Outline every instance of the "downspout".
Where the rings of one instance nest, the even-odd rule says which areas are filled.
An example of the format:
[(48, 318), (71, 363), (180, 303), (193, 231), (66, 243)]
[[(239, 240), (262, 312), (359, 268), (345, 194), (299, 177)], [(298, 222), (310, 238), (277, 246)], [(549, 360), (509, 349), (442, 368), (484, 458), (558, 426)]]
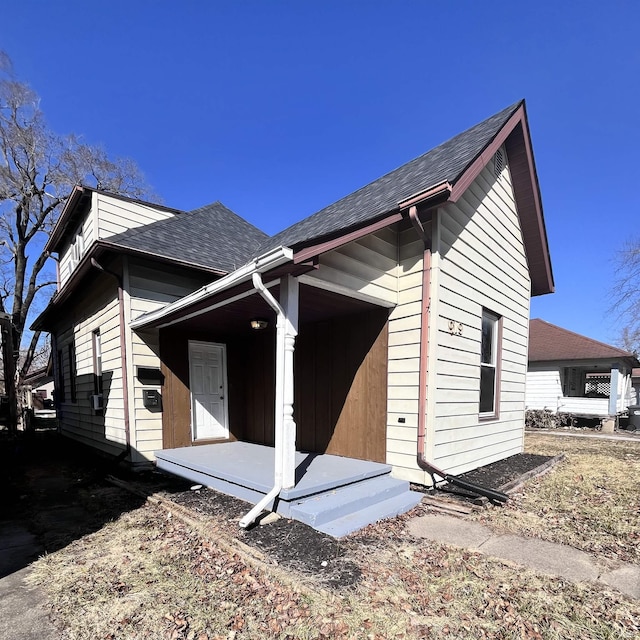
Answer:
[(423, 244), (422, 297), (420, 336), (419, 371), (418, 425), (417, 446), (417, 463), (420, 468), (428, 473), (431, 477), (434, 489), (436, 485), (435, 474), (452, 484), (497, 502), (506, 502), (508, 496), (501, 492), (465, 481), (440, 469), (425, 458), (426, 411), (427, 395), (427, 383), (430, 325), (432, 252), (430, 238), (426, 232), (418, 216), (416, 204), (409, 206), (409, 217), (416, 232)]
[(107, 269), (98, 263), (96, 259), (92, 257), (91, 262), (92, 266), (102, 272), (115, 278), (118, 286), (118, 292), (120, 347), (121, 354), (124, 412), (124, 419), (126, 447), (123, 453), (119, 454), (118, 460), (122, 460), (131, 453), (129, 410), (128, 383), (127, 368), (126, 346), (125, 323), (124, 294), (124, 290), (122, 277), (118, 274)]
[(427, 382), (430, 324), (430, 311), (431, 301), (430, 297), (431, 281), (431, 260), (432, 256), (430, 239), (424, 228), (417, 214), (417, 205), (409, 207), (409, 217), (413, 226), (423, 245), (422, 292), (421, 322), (420, 329), (419, 370), (418, 426), (417, 445), (417, 463), (420, 468), (430, 473), (435, 488), (435, 479), (431, 470), (431, 465), (426, 461), (424, 453), (425, 447), (426, 420)]
[[(239, 522), (240, 528), (247, 528), (267, 506), (270, 502), (276, 499), (283, 487), (283, 457), (282, 446), (284, 434), (283, 407), (283, 392), (282, 385), (276, 384), (275, 413), (275, 452), (274, 475), (274, 484), (272, 488)], [(284, 310), (268, 289), (264, 285), (260, 273), (254, 272), (252, 276), (252, 282), (255, 289), (276, 313), (276, 339), (278, 343), (284, 339), (285, 321), (285, 314)], [(281, 349), (276, 348), (276, 371), (280, 370), (283, 363), (278, 361), (282, 359)]]

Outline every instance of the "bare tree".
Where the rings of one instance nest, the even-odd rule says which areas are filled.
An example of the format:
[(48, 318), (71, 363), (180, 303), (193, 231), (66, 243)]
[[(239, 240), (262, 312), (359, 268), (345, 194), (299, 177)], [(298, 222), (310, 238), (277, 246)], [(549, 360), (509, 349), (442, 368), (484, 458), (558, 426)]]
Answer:
[(628, 241), (615, 257), (615, 273), (616, 277), (611, 296), (613, 302), (611, 308), (623, 325), (619, 342), (621, 347), (636, 354), (640, 354), (640, 239)]
[[(14, 404), (16, 385), (29, 369), (38, 347), (40, 333), (25, 334), (29, 313), (35, 300), (56, 282), (47, 276), (48, 254), (43, 250), (46, 239), (74, 186), (81, 184), (132, 197), (148, 197), (149, 191), (137, 166), (130, 160), (110, 160), (103, 149), (85, 144), (77, 135), (58, 135), (48, 128), (41, 110), (39, 96), (26, 84), (16, 79), (13, 74), (9, 57), (0, 50), (0, 318), (6, 317), (2, 329), (6, 339), (5, 360), (5, 392)], [(16, 366), (21, 353), (20, 364)]]

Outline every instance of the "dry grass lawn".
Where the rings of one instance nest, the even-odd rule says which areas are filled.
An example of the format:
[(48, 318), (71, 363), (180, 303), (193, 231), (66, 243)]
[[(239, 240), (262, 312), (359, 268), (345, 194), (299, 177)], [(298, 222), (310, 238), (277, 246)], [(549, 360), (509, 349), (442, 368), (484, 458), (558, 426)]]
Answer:
[[(386, 639), (457, 638), (615, 640), (640, 638), (640, 603), (597, 585), (566, 583), (470, 552), (410, 538), (403, 529), (406, 517), (371, 526), (341, 543), (348, 559), (360, 566), (360, 580), (351, 587), (329, 589), (317, 578), (257, 560), (238, 541), (226, 514), (194, 516), (187, 522), (158, 505), (148, 503), (37, 562), (32, 579), (49, 594), (52, 616), (65, 640), (166, 638), (174, 640), (289, 638)], [(598, 518), (602, 498), (617, 515), (632, 505), (630, 485), (613, 482), (635, 471), (637, 484), (640, 450), (614, 447), (599, 451), (577, 439), (554, 439), (536, 435), (527, 445), (533, 452), (552, 453), (570, 444), (567, 461), (551, 473), (528, 484), (515, 502), (521, 506), (487, 510), (485, 520), (492, 526), (534, 535), (547, 530), (548, 539), (570, 542), (581, 549), (594, 547), (603, 555), (614, 557), (633, 554), (625, 542), (621, 553), (614, 541), (619, 532), (632, 536), (638, 531), (637, 499), (633, 515), (608, 516), (602, 523)], [(540, 521), (550, 517), (558, 522), (545, 528)], [(596, 534), (584, 524), (595, 519)]]
[(505, 508), (482, 511), (474, 517), (497, 530), (569, 545), (578, 549), (606, 558), (640, 564), (640, 440), (632, 442), (536, 434), (526, 436), (526, 450), (530, 453), (553, 455), (564, 452), (566, 457), (552, 472), (530, 481), (508, 502)]

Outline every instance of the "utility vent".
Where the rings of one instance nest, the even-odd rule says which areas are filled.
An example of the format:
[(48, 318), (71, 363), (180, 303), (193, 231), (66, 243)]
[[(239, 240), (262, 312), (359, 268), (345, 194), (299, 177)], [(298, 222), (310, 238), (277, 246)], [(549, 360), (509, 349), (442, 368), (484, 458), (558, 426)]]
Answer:
[(504, 169), (505, 165), (505, 158), (504, 153), (502, 149), (498, 149), (494, 157), (494, 171), (496, 177), (500, 177)]

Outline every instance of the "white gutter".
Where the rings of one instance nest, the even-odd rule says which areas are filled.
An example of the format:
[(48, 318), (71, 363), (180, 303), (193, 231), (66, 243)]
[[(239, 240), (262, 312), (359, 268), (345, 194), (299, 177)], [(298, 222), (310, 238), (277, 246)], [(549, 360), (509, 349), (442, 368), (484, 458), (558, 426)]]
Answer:
[(206, 299), (229, 288), (249, 280), (254, 273), (263, 273), (289, 262), (293, 259), (293, 252), (290, 248), (282, 246), (256, 258), (242, 267), (186, 296), (158, 310), (144, 314), (130, 323), (131, 328), (138, 329), (155, 322), (174, 313)]
[[(238, 522), (241, 528), (247, 528), (265, 508), (268, 504), (278, 496), (283, 486), (283, 481), (284, 409), (284, 392), (283, 385), (276, 383), (275, 396), (275, 438), (274, 487)], [(276, 372), (280, 372), (284, 365), (284, 350), (277, 347), (284, 341), (285, 323), (286, 319), (284, 310), (265, 286), (259, 273), (255, 272), (252, 275), (253, 286), (276, 313), (277, 317), (276, 328)]]

